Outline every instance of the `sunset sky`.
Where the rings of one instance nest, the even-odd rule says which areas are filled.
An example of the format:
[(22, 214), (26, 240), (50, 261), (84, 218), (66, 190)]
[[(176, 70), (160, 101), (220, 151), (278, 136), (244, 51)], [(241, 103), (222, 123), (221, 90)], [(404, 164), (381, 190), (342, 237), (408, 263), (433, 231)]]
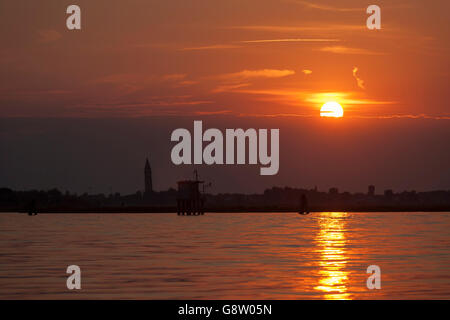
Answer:
[[(280, 128), (281, 149), (280, 172), (276, 177), (258, 177), (256, 168), (201, 168), (207, 177), (217, 182), (215, 192), (233, 191), (248, 192), (260, 191), (272, 185), (284, 185), (326, 188), (336, 186), (343, 190), (365, 190), (368, 184), (375, 183), (381, 188), (429, 190), (439, 188), (450, 189), (449, 151), (450, 125), (449, 58), (450, 54), (449, 1), (399, 0), (366, 2), (360, 0), (322, 1), (280, 0), (233, 0), (155, 1), (133, 0), (15, 1), (7, 0), (0, 3), (1, 38), (0, 61), (0, 184), (18, 189), (59, 187), (64, 190), (103, 192), (112, 191), (133, 192), (142, 187), (141, 168), (149, 155), (159, 182), (154, 183), (160, 190), (175, 185), (174, 181), (191, 171), (191, 167), (174, 167), (170, 162), (170, 132), (179, 127), (192, 129), (192, 120), (203, 120), (207, 127), (232, 128), (237, 127)], [(69, 4), (78, 4), (82, 11), (82, 31), (70, 31), (65, 27), (66, 9)], [(324, 119), (319, 116), (320, 107), (329, 100), (341, 103), (346, 115), (341, 119)], [(366, 8), (370, 3), (381, 6), (382, 30), (366, 29)]]

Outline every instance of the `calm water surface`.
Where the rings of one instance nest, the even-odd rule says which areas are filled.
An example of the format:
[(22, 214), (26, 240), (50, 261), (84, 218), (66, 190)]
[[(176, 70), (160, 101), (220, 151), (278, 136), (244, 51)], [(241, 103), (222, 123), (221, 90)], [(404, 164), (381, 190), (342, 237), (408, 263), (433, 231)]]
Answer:
[[(198, 217), (181, 217), (171, 214), (43, 214), (33, 217), (20, 214), (0, 214), (0, 299), (7, 299), (131, 299), (406, 299), (450, 299), (450, 213), (314, 213), (308, 216), (300, 216), (294, 213), (213, 213)], [(69, 292), (66, 287), (66, 267), (73, 264), (80, 265), (82, 272), (82, 290)], [(368, 265), (379, 265), (382, 273), (382, 290), (367, 290), (366, 285)]]

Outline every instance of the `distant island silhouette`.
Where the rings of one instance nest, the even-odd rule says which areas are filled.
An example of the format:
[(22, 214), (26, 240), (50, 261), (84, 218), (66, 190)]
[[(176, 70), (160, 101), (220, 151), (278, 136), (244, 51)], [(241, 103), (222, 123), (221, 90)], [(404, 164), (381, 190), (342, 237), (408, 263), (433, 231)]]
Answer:
[(103, 194), (92, 194), (84, 193), (80, 195), (68, 192), (63, 193), (57, 189), (53, 189), (45, 191), (40, 190), (16, 191), (9, 188), (0, 188), (0, 212), (56, 213), (125, 213), (178, 212), (178, 214), (202, 214), (206, 212), (298, 212), (307, 200), (308, 212), (335, 211), (366, 212), (450, 211), (450, 191), (441, 190), (425, 192), (408, 191), (396, 192), (387, 189), (381, 194), (376, 194), (375, 186), (369, 185), (366, 193), (357, 193), (341, 192), (336, 188), (331, 188), (327, 191), (320, 191), (316, 188), (310, 189), (283, 187), (273, 187), (260, 194), (250, 194), (228, 193), (213, 194), (205, 192), (205, 187), (211, 186), (199, 180), (196, 170), (193, 180), (178, 181), (178, 190), (171, 188), (165, 191), (154, 191), (150, 163), (146, 160), (144, 170), (144, 192), (139, 191), (133, 194), (123, 195), (119, 193)]

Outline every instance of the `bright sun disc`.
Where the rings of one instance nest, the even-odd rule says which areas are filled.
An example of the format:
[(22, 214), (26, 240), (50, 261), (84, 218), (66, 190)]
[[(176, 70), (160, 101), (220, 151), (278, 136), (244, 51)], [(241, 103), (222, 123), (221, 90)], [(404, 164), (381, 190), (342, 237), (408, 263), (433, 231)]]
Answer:
[(332, 101), (330, 102), (326, 102), (321, 108), (320, 112), (320, 116), (325, 117), (343, 117), (344, 112), (342, 107), (339, 103)]

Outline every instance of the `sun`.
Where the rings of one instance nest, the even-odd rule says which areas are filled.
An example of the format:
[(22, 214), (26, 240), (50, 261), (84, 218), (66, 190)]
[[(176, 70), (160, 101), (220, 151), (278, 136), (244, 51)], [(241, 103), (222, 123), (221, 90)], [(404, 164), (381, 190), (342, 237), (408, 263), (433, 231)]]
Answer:
[(321, 107), (320, 112), (320, 116), (323, 117), (337, 117), (335, 118), (343, 117), (344, 113), (342, 106), (338, 103), (334, 101), (330, 101), (328, 102), (327, 102)]

